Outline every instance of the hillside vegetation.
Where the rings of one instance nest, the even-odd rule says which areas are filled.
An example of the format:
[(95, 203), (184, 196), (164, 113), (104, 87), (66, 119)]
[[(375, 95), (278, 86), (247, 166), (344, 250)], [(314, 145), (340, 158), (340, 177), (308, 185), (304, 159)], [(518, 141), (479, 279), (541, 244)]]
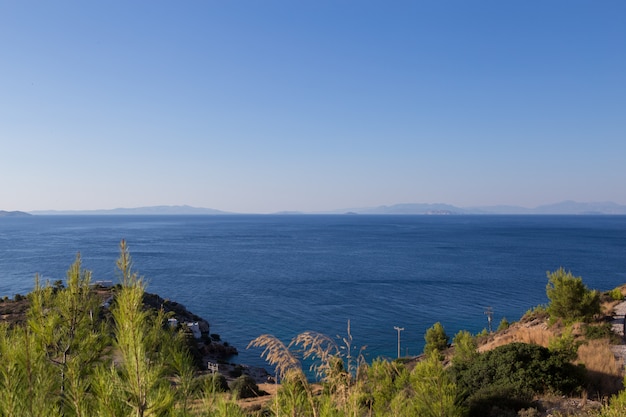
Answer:
[[(550, 304), (532, 309), (517, 323), (502, 321), (497, 332), (474, 335), (462, 330), (451, 339), (439, 322), (425, 332), (425, 355), (392, 361), (377, 359), (367, 364), (352, 337), (349, 321), (345, 337), (338, 339), (314, 332), (305, 332), (286, 343), (267, 333), (250, 342), (249, 348), (257, 348), (274, 371), (278, 383), (268, 384), (266, 374), (256, 374), (244, 366), (229, 365), (221, 360), (232, 351), (208, 334), (208, 325), (199, 340), (180, 321), (203, 321), (177, 304), (146, 293), (145, 282), (133, 270), (128, 248), (122, 241), (117, 266), (121, 283), (112, 289), (94, 290), (90, 272), (82, 269), (80, 255), (69, 269), (65, 283), (36, 282), (33, 293), (0, 303), (2, 318), (0, 344), (0, 416), (311, 416), (315, 417), (372, 416), (521, 416), (586, 416), (609, 417), (626, 415), (626, 393), (623, 389), (623, 362), (616, 348), (622, 347), (623, 321), (611, 327), (612, 314), (623, 298), (622, 287), (604, 294), (586, 288), (581, 279), (562, 269), (549, 273), (546, 291)], [(301, 361), (311, 363), (317, 382), (310, 383)], [(208, 354), (219, 364), (217, 374), (205, 370)]]

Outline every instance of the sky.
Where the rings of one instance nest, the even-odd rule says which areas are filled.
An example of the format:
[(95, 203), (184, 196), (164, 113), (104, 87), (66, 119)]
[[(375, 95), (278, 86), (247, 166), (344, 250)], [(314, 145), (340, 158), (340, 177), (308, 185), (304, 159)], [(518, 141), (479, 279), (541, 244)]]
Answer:
[(464, 207), (505, 204), (532, 207), (566, 200), (626, 202), (626, 3), (622, 1), (535, 0), (487, 1), (418, 0), (410, 1), (326, 0), (46, 1), (0, 0), (0, 210), (81, 210), (162, 205), (189, 205), (235, 212), (318, 211), (410, 203), (446, 203)]

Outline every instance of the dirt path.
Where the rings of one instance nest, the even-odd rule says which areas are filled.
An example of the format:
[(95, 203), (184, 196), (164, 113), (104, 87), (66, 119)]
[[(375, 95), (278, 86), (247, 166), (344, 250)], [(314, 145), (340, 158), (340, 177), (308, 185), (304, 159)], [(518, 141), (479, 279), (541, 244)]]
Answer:
[[(624, 323), (626, 312), (626, 301), (622, 301), (613, 308), (613, 318), (611, 322), (611, 325), (614, 332), (624, 338)], [(626, 344), (621, 344), (619, 345), (612, 345), (611, 348), (616, 357), (622, 359), (626, 363)]]

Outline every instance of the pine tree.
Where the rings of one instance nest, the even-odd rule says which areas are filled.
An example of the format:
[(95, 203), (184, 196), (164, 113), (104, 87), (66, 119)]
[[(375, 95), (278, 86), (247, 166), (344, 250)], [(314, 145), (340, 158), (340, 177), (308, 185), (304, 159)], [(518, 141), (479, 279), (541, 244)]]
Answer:
[(122, 360), (118, 365), (120, 373), (113, 371), (110, 378), (122, 391), (121, 398), (126, 398), (126, 405), (130, 411), (130, 415), (138, 417), (166, 415), (172, 415), (174, 400), (168, 381), (164, 378), (167, 368), (160, 336), (163, 332), (164, 315), (160, 312), (155, 319), (151, 319), (150, 312), (143, 308), (143, 298), (145, 290), (145, 282), (132, 271), (132, 263), (125, 241), (120, 244), (120, 257), (116, 263), (121, 274), (122, 286), (116, 298), (112, 311), (115, 327), (115, 343)]
[(47, 416), (54, 417), (62, 415), (58, 400), (59, 384), (51, 364), (46, 358), (38, 339), (27, 327), (18, 326), (10, 330), (7, 325), (1, 324), (0, 332), (0, 416), (20, 416), (26, 417)]
[(432, 326), (432, 327), (428, 329), (425, 335), (425, 339), (426, 343), (424, 349), (424, 353), (429, 354), (433, 351), (443, 352), (448, 346), (449, 338), (445, 332), (443, 325), (439, 321)]
[(91, 273), (82, 269), (80, 253), (67, 272), (66, 287), (42, 285), (37, 276), (34, 290), (31, 294), (31, 307), (28, 314), (28, 328), (36, 335), (39, 346), (45, 354), (47, 360), (57, 368), (55, 374), (58, 380), (61, 405), (65, 412), (78, 417), (91, 415), (94, 401), (90, 386), (91, 376), (95, 364), (101, 361), (103, 351), (106, 344), (107, 334), (103, 323), (98, 320), (99, 300), (90, 287)]
[(462, 415), (462, 410), (456, 405), (457, 389), (452, 377), (449, 372), (445, 369), (439, 359), (438, 351), (433, 350), (425, 360), (417, 364), (411, 374), (412, 387), (414, 391), (413, 402), (415, 409), (413, 415), (424, 417), (453, 417)]
[(561, 318), (569, 322), (579, 320), (589, 321), (595, 315), (601, 312), (599, 293), (594, 290), (589, 290), (584, 284), (581, 277), (574, 277), (570, 272), (566, 272), (563, 268), (559, 268), (556, 272), (547, 272), (549, 282), (546, 287), (546, 292), (547, 296), (550, 300), (548, 307), (548, 312), (553, 319)]

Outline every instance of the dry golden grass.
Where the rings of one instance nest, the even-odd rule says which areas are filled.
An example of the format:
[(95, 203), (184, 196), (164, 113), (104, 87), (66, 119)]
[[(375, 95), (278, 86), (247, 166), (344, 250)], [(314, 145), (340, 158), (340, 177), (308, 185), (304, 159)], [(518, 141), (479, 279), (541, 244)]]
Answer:
[(622, 380), (624, 373), (624, 364), (623, 360), (616, 358), (607, 339), (591, 340), (580, 346), (578, 350), (578, 356), (576, 363), (583, 364), (587, 371), (590, 382), (590, 389), (605, 395), (615, 393), (622, 388)]
[(616, 375), (620, 374), (624, 365), (623, 361), (616, 359), (607, 339), (603, 339), (599, 340), (592, 340), (580, 346), (578, 350), (578, 354), (577, 363), (583, 363), (587, 369), (590, 370)]
[(283, 379), (290, 373), (297, 372), (302, 373), (300, 362), (284, 343), (274, 336), (267, 333), (256, 338), (249, 343), (248, 348), (253, 347), (265, 348), (261, 355), (271, 365), (275, 367), (277, 377)]
[(497, 347), (517, 342), (541, 345), (547, 347), (552, 340), (559, 335), (561, 330), (558, 326), (548, 327), (546, 323), (534, 322), (521, 324), (517, 323), (513, 325), (508, 329), (492, 335), (479, 346), (479, 352), (483, 352), (491, 350)]

